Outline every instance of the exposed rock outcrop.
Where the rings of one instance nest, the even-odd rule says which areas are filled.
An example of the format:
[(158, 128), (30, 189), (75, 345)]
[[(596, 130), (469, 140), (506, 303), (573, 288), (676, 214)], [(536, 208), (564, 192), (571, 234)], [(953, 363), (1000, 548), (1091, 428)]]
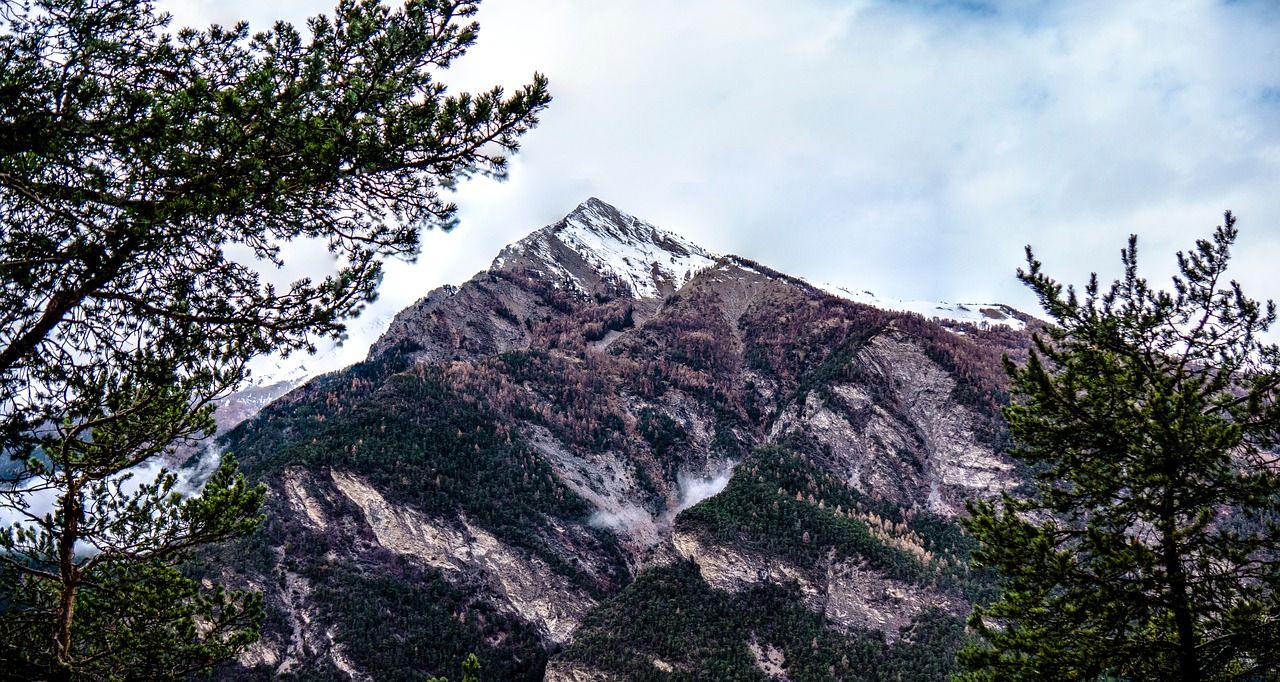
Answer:
[[(992, 497), (1015, 483), (1011, 464), (976, 437), (974, 410), (955, 401), (956, 379), (930, 358), (918, 343), (892, 332), (873, 337), (852, 361), (862, 374), (880, 379), (872, 385), (834, 384), (827, 388), (828, 399), (812, 391), (803, 402), (789, 406), (772, 426), (773, 437), (801, 428), (831, 449), (832, 466), (846, 475), (850, 485), (862, 493), (887, 497), (904, 506), (923, 506), (931, 512), (954, 518), (962, 511), (962, 501), (969, 497)], [(872, 387), (882, 390), (881, 396), (872, 395)]]
[(969, 608), (956, 598), (888, 577), (857, 559), (836, 560), (831, 554), (814, 566), (799, 566), (776, 555), (769, 555), (736, 546), (717, 543), (700, 534), (675, 530), (673, 543), (680, 556), (695, 563), (705, 581), (714, 588), (732, 592), (738, 592), (764, 583), (795, 584), (800, 588), (806, 606), (825, 615), (832, 624), (843, 629), (858, 628), (882, 630), (889, 641), (893, 640), (901, 629), (927, 609), (939, 609), (958, 612)]
[(433, 566), (483, 581), (494, 596), (499, 606), (538, 626), (551, 642), (559, 644), (567, 642), (584, 614), (596, 602), (573, 586), (568, 579), (555, 573), (545, 561), (504, 544), (491, 534), (463, 519), (458, 520), (458, 529), (442, 521), (428, 519), (413, 510), (391, 504), (377, 491), (354, 475), (334, 471), (331, 478), (338, 489), (361, 509), (379, 544), (395, 553), (411, 555)]
[(545, 682), (623, 682), (621, 677), (596, 670), (582, 664), (566, 661), (553, 660), (547, 665), (544, 678)]

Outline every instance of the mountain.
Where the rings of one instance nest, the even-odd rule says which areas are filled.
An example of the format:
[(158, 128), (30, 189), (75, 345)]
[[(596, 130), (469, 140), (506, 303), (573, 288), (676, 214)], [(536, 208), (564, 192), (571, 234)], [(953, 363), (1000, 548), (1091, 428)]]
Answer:
[(998, 410), (1008, 399), (1000, 357), (1024, 355), (1036, 320), (1002, 306), (932, 307), (940, 316), (888, 310), (846, 298), (737, 256), (718, 256), (593, 198), (559, 221), (502, 250), (490, 268), (459, 287), (441, 287), (400, 313), (363, 363), (317, 378), (287, 394), (223, 436), (249, 475), (269, 485), (266, 524), (250, 538), (207, 554), (202, 568), (227, 582), (264, 591), (270, 611), (262, 639), (240, 663), (218, 673), (226, 679), (408, 680), (443, 674), (458, 677), (460, 661), (473, 650), (485, 664), (486, 680), (841, 679), (944, 680), (971, 604), (990, 595), (990, 578), (967, 569), (968, 540), (954, 523), (966, 497), (989, 497), (1021, 483), (1024, 475), (1000, 454), (1007, 438)]
[(258, 413), (264, 407), (304, 382), (300, 380), (288, 378), (268, 383), (249, 385), (219, 401), (213, 414), (218, 433), (226, 431)]

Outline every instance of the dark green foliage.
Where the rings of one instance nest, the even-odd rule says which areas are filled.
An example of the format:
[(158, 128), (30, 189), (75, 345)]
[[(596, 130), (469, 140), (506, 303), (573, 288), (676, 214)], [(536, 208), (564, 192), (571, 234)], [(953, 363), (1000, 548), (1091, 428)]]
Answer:
[[(7, 663), (1, 675), (16, 675), (16, 679), (165, 679), (202, 669), (233, 656), (257, 638), (257, 624), (262, 614), (261, 594), (228, 593), (221, 588), (207, 590), (179, 570), (194, 547), (243, 535), (257, 526), (265, 488), (247, 486), (228, 455), (197, 497), (185, 497), (173, 491), (177, 478), (168, 472), (131, 490), (123, 481), (67, 483), (60, 507), (41, 521), (0, 532), (0, 548), (8, 560), (0, 563), (0, 661)], [(91, 544), (96, 552), (71, 554), (63, 544), (68, 535)]]
[[(434, 76), (475, 43), (477, 2), (413, 0), (394, 11), (376, 1), (342, 0), (331, 16), (310, 20), (306, 38), (286, 22), (252, 34), (247, 25), (176, 30), (146, 1), (44, 0), (33, 3), (6, 2), (0, 14), (0, 351), (0, 452), (15, 459), (0, 479), (0, 504), (23, 520), (0, 534), (0, 563), (11, 578), (0, 583), (0, 670), (49, 679), (166, 679), (235, 655), (255, 638), (256, 598), (202, 588), (175, 569), (191, 547), (244, 534), (257, 524), (263, 490), (246, 488), (227, 462), (199, 497), (176, 497), (173, 477), (125, 483), (129, 471), (212, 433), (211, 406), (243, 381), (253, 356), (312, 349), (316, 337), (342, 338), (345, 320), (374, 298), (384, 257), (416, 255), (422, 229), (452, 227), (456, 210), (438, 191), (474, 174), (498, 175), (549, 99), (542, 76), (508, 98), (499, 91), (449, 96)], [(283, 265), (288, 243), (307, 238), (326, 244), (339, 271), (277, 289), (261, 273)], [(51, 514), (34, 512), (26, 493), (35, 488), (57, 497)]]
[(746, 456), (750, 449), (750, 437), (754, 428), (740, 414), (719, 404), (713, 404), (712, 407), (715, 415), (714, 432), (711, 444), (713, 450), (723, 457), (734, 460), (740, 460)]
[(812, 565), (834, 548), (838, 557), (862, 557), (872, 566), (900, 579), (918, 581), (925, 577), (926, 571), (920, 560), (907, 552), (887, 545), (873, 536), (865, 521), (836, 513), (836, 507), (855, 513), (859, 502), (845, 486), (800, 456), (776, 446), (762, 446), (739, 466), (724, 491), (681, 513), (676, 524), (682, 530), (707, 532), (721, 542), (731, 542), (789, 558), (799, 565)]
[[(478, 674), (481, 668), (479, 661), (474, 654), (469, 654), (466, 660), (462, 662), (463, 676), (459, 682), (479, 682)], [(427, 682), (449, 682), (448, 678), (433, 678)]]
[[(655, 471), (659, 472), (663, 480), (673, 480), (684, 461), (690, 442), (684, 427), (662, 411), (646, 406), (640, 409), (634, 430), (648, 445), (654, 461)], [(633, 472), (638, 486), (651, 496), (652, 511), (656, 513), (664, 506), (660, 490), (648, 470), (642, 458), (637, 457), (632, 459)]]
[[(485, 391), (465, 391), (457, 385), (476, 388), (476, 376), (451, 374), (448, 367), (407, 366), (408, 346), (314, 381), (231, 432), (226, 442), (243, 454), (248, 475), (267, 477), (296, 464), (314, 472), (334, 469), (355, 474), (378, 490), (391, 503), (448, 521), (462, 515), (508, 544), (528, 549), (589, 593), (602, 596), (617, 589), (628, 577), (621, 552), (608, 532), (593, 531), (580, 551), (604, 558), (604, 574), (594, 577), (567, 563), (544, 539), (555, 536), (552, 523), (584, 524), (591, 509), (557, 480), (550, 468), (482, 396)], [(363, 549), (358, 566), (323, 559), (351, 552), (346, 542), (309, 528), (281, 505), (265, 528), (220, 557), (217, 563), (233, 565), (242, 575), (272, 575), (284, 568), (310, 580), (321, 623), (331, 623), (350, 660), (375, 679), (416, 679), (433, 674), (456, 679), (457, 663), (474, 650), (485, 663), (485, 679), (540, 679), (547, 652), (531, 627), (491, 609), (472, 585), (454, 585), (434, 570), (425, 570), (387, 551)], [(528, 380), (535, 379), (549, 360), (545, 354), (517, 352), (496, 357), (494, 364)], [(312, 493), (329, 518), (361, 518), (361, 512), (343, 501), (330, 505), (318, 491)], [(263, 633), (287, 642), (291, 636), (284, 614), (269, 614)], [(307, 675), (323, 675), (325, 662), (308, 662)], [(238, 679), (240, 669), (227, 669), (226, 679)]]
[[(686, 532), (706, 532), (717, 541), (785, 557), (796, 565), (809, 566), (824, 560), (833, 549), (835, 558), (857, 558), (895, 578), (946, 591), (980, 603), (990, 598), (992, 574), (969, 569), (968, 556), (974, 544), (953, 522), (926, 514), (912, 515), (889, 504), (866, 499), (795, 451), (776, 445), (758, 447), (735, 471), (724, 491), (684, 511), (676, 519), (677, 527)], [(796, 442), (794, 437), (782, 442)]]
[[(367, 576), (349, 566), (314, 566), (306, 573), (316, 584), (315, 596), (326, 622), (336, 623), (336, 642), (343, 646), (347, 656), (359, 669), (389, 682), (421, 682), (434, 673), (455, 677), (468, 654), (477, 651), (489, 679), (534, 682), (542, 680), (546, 657), (535, 632), (519, 621), (499, 613), (441, 577), (401, 563), (396, 573), (382, 576)], [(485, 642), (501, 640), (504, 646), (496, 649)]]
[(677, 449), (687, 443), (688, 436), (683, 426), (678, 423), (664, 412), (660, 412), (650, 407), (642, 407), (638, 415), (636, 430), (648, 444), (654, 456), (662, 463), (672, 462)]
[(832, 384), (866, 378), (854, 362), (855, 357), (870, 340), (885, 331), (889, 322), (888, 314), (878, 310), (868, 311), (852, 308), (872, 319), (852, 327), (850, 331), (813, 370), (802, 374), (793, 399), (800, 401), (811, 391), (819, 391), (825, 399), (831, 396), (830, 388)]
[[(0, 307), (6, 311), (0, 361), (0, 450), (28, 452), (34, 425), (79, 416), (86, 406), (101, 406), (111, 385), (147, 386), (165, 378), (200, 398), (219, 395), (243, 378), (243, 361), (256, 354), (310, 348), (316, 335), (341, 337), (344, 320), (374, 297), (382, 256), (416, 254), (421, 229), (452, 226), (456, 208), (439, 197), (438, 188), (473, 173), (503, 173), (506, 156), (549, 100), (542, 77), (507, 99), (498, 91), (448, 96), (434, 76), (475, 42), (477, 2), (416, 1), (394, 12), (376, 2), (342, 1), (332, 15), (311, 21), (309, 42), (286, 22), (253, 36), (244, 23), (228, 29), (166, 31), (167, 18), (146, 2), (51, 1), (30, 8), (7, 3), (0, 43), (0, 115)], [(280, 246), (302, 237), (324, 240), (343, 269), (322, 280), (301, 279), (280, 291), (262, 281), (258, 271), (228, 258), (226, 248), (239, 248), (265, 262), (282, 265)], [(18, 388), (36, 384), (49, 387), (34, 400)]]
[(966, 633), (963, 618), (936, 610), (926, 610), (914, 618), (911, 624), (901, 629), (900, 637), (889, 651), (888, 660), (881, 668), (887, 672), (882, 679), (908, 681), (929, 682), (946, 680), (959, 669), (953, 653), (972, 640), (972, 636)]
[[(261, 594), (228, 594), (221, 590), (203, 591), (200, 585), (172, 567), (155, 562), (109, 562), (85, 574), (90, 586), (79, 591), (72, 630), (75, 634), (73, 655), (80, 659), (101, 651), (116, 654), (79, 664), (74, 673), (77, 679), (164, 680), (207, 668), (238, 653), (257, 637), (256, 623), (261, 619)], [(48, 634), (56, 629), (52, 614), (57, 613), (57, 593), (9, 566), (0, 567), (0, 580), (6, 581), (5, 618), (0, 628), (0, 656), (9, 663), (0, 674), (2, 680), (56, 679), (59, 674)]]
[[(711, 680), (766, 682), (772, 679), (757, 666), (752, 644), (764, 655), (771, 649), (783, 654), (786, 678), (795, 682), (839, 680), (900, 680), (904, 682), (936, 682), (952, 671), (952, 652), (960, 643), (964, 627), (956, 617), (929, 611), (903, 631), (903, 637), (890, 646), (879, 631), (835, 632), (826, 625), (823, 616), (803, 608), (797, 588), (767, 584), (735, 595), (712, 589), (701, 579), (696, 564), (682, 562), (647, 571), (617, 596), (599, 605), (586, 616), (573, 642), (558, 658), (618, 675), (631, 682), (665, 682)], [(670, 673), (655, 665), (655, 659), (671, 667)]]
[[(936, 579), (938, 586), (960, 594), (971, 604), (986, 605), (997, 597), (997, 573), (989, 567), (972, 567), (972, 552), (978, 548), (978, 542), (964, 530), (955, 520), (924, 513), (912, 515), (907, 521), (907, 526), (920, 540), (925, 550), (938, 558), (941, 572)], [(893, 510), (887, 510), (884, 516), (893, 518)]]
[[(303, 595), (314, 619), (332, 634), (347, 659), (377, 680), (424, 680), (431, 675), (446, 675), (453, 680), (467, 652), (475, 652), (485, 661), (486, 679), (539, 680), (547, 654), (536, 631), (515, 617), (497, 612), (475, 593), (474, 586), (453, 582), (439, 572), (384, 550), (365, 551), (357, 562), (336, 558), (349, 550), (345, 540), (330, 533), (318, 532), (284, 511), (287, 503), (274, 508), (263, 528), (233, 545), (205, 551), (201, 572), (230, 570), (267, 579), (283, 593), (300, 579), (308, 586)], [(264, 640), (288, 643), (295, 634), (287, 613), (269, 602), (262, 632)], [(300, 661), (296, 674), (302, 679), (349, 679), (323, 657)], [(231, 681), (276, 679), (271, 669), (224, 666), (214, 677)], [(325, 514), (338, 519), (343, 509), (326, 506)]]
[[(410, 372), (388, 375), (378, 389), (361, 389), (362, 375), (380, 376), (366, 364), (325, 378), (325, 387), (308, 387), (308, 397), (267, 409), (262, 416), (229, 433), (228, 444), (244, 454), (246, 472), (258, 476), (292, 465), (356, 472), (393, 502), (405, 504), (428, 515), (454, 518), (459, 511), (506, 542), (532, 550), (559, 571), (593, 592), (603, 587), (582, 575), (544, 544), (549, 517), (584, 521), (591, 511), (588, 504), (558, 481), (548, 465), (478, 397), (457, 393), (448, 385), (444, 367), (417, 366)], [(595, 537), (606, 552), (617, 553), (610, 535), (602, 531)], [(323, 409), (340, 401), (341, 409)], [(393, 363), (388, 357), (372, 363)], [(355, 387), (349, 394), (338, 387)]]
[(517, 326), (521, 324), (521, 323), (517, 315), (505, 306), (500, 305), (495, 308), (495, 313), (501, 318)]
[(1154, 290), (1137, 273), (1135, 237), (1121, 254), (1126, 275), (1104, 291), (1094, 276), (1081, 297), (1044, 275), (1028, 249), (1029, 270), (1019, 273), (1057, 325), (1038, 339), (1026, 365), (1006, 364), (1018, 401), (1006, 409), (1010, 431), (1019, 446), (1013, 453), (1035, 469), (1036, 495), (1004, 498), (1001, 506), (973, 501), (966, 526), (981, 544), (974, 559), (1001, 573), (999, 601), (975, 610), (970, 622), (986, 642), (965, 650), (960, 660), (972, 671), (963, 680), (1176, 680), (1185, 682), (1276, 679), (1280, 674), (1280, 606), (1280, 528), (1273, 514), (1280, 502), (1280, 478), (1275, 467), (1280, 418), (1275, 402), (1280, 384), (1280, 349), (1259, 339), (1275, 319), (1274, 306), (1249, 300), (1224, 274), (1236, 232), (1230, 212), (1223, 225), (1188, 254), (1179, 253), (1173, 293)]

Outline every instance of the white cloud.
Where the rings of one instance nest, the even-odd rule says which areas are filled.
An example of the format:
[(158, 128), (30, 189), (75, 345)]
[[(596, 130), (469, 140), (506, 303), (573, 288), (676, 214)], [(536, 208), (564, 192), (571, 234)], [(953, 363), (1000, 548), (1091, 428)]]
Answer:
[[(1280, 278), (1272, 267), (1280, 242), (1280, 11), (1274, 3), (1196, 0), (1056, 3), (797, 0), (783, 5), (757, 0), (485, 0), (479, 18), (483, 28), (478, 45), (444, 79), (464, 89), (520, 85), (537, 69), (550, 75), (555, 100), (503, 183), (467, 182), (457, 194), (463, 225), (451, 235), (427, 235), (418, 264), (391, 266), (381, 302), (356, 324), (346, 359), (354, 359), (394, 312), (441, 283), (459, 283), (485, 266), (500, 247), (559, 217), (592, 194), (720, 253), (738, 253), (791, 273), (903, 299), (1002, 300), (1027, 309), (1035, 304), (1012, 277), (1026, 243), (1034, 244), (1051, 274), (1079, 283), (1092, 268), (1113, 276), (1119, 268), (1115, 255), (1131, 231), (1140, 234), (1145, 264), (1157, 282), (1172, 271), (1172, 251), (1188, 248), (1231, 208), (1242, 216), (1237, 275), (1255, 297), (1280, 296)], [(290, 12), (292, 21), (329, 8), (324, 0), (280, 6), (243, 2), (170, 2), (179, 19), (244, 16), (262, 27), (269, 12)]]

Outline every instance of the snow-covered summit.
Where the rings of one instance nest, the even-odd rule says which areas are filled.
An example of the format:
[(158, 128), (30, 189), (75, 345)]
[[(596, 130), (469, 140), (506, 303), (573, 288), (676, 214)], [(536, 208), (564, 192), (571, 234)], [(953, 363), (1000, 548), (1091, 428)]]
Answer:
[(594, 281), (608, 279), (627, 288), (635, 298), (657, 298), (678, 289), (698, 271), (714, 264), (717, 256), (678, 236), (621, 211), (599, 199), (591, 198), (580, 205), (561, 221), (541, 229), (502, 250), (494, 261), (491, 269), (498, 270), (518, 264), (545, 270), (544, 274), (586, 293), (591, 291)]
[[(491, 271), (522, 268), (585, 294), (593, 293), (603, 282), (624, 286), (635, 298), (660, 298), (677, 290), (698, 272), (714, 265), (719, 256), (681, 237), (628, 214), (596, 198), (590, 198), (557, 223), (547, 226), (504, 248), (493, 261)], [(823, 284), (816, 287), (829, 294), (886, 310), (918, 313), (928, 319), (972, 324), (981, 327), (1001, 325), (1020, 330), (1026, 327), (1016, 310), (1000, 304), (969, 304), (923, 301), (903, 301), (831, 284)]]

